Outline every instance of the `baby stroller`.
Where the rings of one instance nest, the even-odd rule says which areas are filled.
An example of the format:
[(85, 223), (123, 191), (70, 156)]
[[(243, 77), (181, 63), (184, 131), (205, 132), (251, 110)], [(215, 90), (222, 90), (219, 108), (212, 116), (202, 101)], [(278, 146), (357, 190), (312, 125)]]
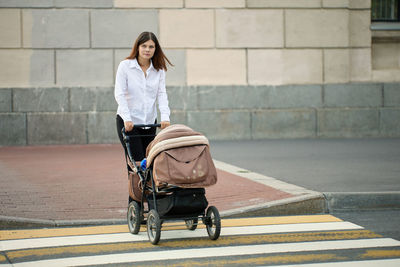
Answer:
[[(163, 221), (171, 220), (184, 220), (188, 230), (196, 230), (200, 218), (205, 225), (209, 238), (214, 241), (219, 238), (221, 227), (220, 215), (217, 208), (213, 206), (208, 207), (208, 202), (205, 195), (205, 187), (213, 185), (217, 182), (217, 173), (209, 151), (209, 143), (205, 136), (184, 125), (175, 124), (168, 127), (161, 131), (149, 145), (146, 151), (146, 159), (141, 162), (134, 162), (129, 144), (131, 136), (122, 129), (122, 134), (127, 150), (127, 162), (132, 171), (129, 171), (129, 190), (130, 202), (128, 206), (127, 218), (129, 230), (132, 234), (138, 234), (141, 224), (146, 224), (148, 237), (151, 243), (155, 245), (159, 243)], [(133, 127), (160, 127), (159, 123), (149, 125), (136, 125)]]

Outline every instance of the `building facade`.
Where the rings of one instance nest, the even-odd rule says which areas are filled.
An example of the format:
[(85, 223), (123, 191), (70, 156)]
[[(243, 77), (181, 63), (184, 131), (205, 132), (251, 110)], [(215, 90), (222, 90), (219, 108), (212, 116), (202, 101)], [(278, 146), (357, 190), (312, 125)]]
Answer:
[(300, 138), (400, 137), (400, 28), (397, 23), (371, 22), (371, 0), (79, 0), (0, 0), (0, 145), (84, 144), (91, 143), (118, 143), (115, 125), (116, 104), (113, 94), (114, 76), (119, 62), (129, 55), (134, 39), (143, 31), (151, 31), (156, 34), (167, 56), (174, 65), (167, 71), (167, 90), (170, 102), (172, 123), (184, 123), (214, 140), (229, 139)]

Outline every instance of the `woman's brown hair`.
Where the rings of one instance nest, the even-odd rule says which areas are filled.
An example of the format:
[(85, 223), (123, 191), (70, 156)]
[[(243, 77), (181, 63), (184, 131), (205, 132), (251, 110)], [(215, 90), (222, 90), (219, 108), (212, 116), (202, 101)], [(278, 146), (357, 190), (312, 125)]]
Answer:
[(173, 65), (168, 59), (163, 52), (155, 34), (151, 32), (142, 32), (138, 37), (135, 42), (131, 52), (129, 56), (125, 59), (138, 59), (139, 46), (149, 40), (152, 40), (155, 44), (155, 52), (151, 60), (152, 60), (153, 67), (158, 71), (158, 70), (162, 69), (166, 71), (167, 69), (166, 63), (167, 61), (169, 65), (173, 66)]

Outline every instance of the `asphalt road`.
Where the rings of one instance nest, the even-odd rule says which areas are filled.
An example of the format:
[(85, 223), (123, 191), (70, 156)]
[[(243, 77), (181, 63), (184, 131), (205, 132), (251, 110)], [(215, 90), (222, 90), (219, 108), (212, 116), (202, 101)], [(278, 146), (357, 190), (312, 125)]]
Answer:
[(400, 139), (309, 139), (275, 140), (221, 141), (213, 141), (210, 145), (213, 158), (290, 183), (321, 192), (368, 192), (391, 191), (400, 191)]
[(331, 215), (335, 216), (346, 221), (350, 221), (372, 231), (385, 237), (390, 237), (400, 241), (400, 210), (380, 210), (378, 211), (356, 212), (336, 212)]

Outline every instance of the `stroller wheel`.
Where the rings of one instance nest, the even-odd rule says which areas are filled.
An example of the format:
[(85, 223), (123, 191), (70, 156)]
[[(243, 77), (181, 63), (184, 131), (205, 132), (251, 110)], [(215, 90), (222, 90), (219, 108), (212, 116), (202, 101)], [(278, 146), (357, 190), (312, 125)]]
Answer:
[(161, 234), (161, 221), (159, 216), (156, 210), (152, 209), (148, 214), (147, 219), (147, 231), (148, 237), (151, 243), (154, 245), (158, 244)]
[(140, 208), (139, 204), (135, 201), (131, 201), (128, 206), (127, 217), (128, 225), (130, 233), (134, 234), (138, 234), (138, 233), (140, 229), (141, 222), (143, 219), (141, 215), (140, 217)]
[(219, 238), (221, 229), (221, 222), (219, 212), (217, 208), (213, 206), (211, 206), (207, 209), (206, 216), (206, 220), (205, 218), (207, 232), (209, 237), (211, 240), (215, 240)]
[(185, 223), (188, 230), (194, 231), (197, 227), (198, 223), (198, 219), (196, 218), (197, 219), (193, 219), (185, 220)]

